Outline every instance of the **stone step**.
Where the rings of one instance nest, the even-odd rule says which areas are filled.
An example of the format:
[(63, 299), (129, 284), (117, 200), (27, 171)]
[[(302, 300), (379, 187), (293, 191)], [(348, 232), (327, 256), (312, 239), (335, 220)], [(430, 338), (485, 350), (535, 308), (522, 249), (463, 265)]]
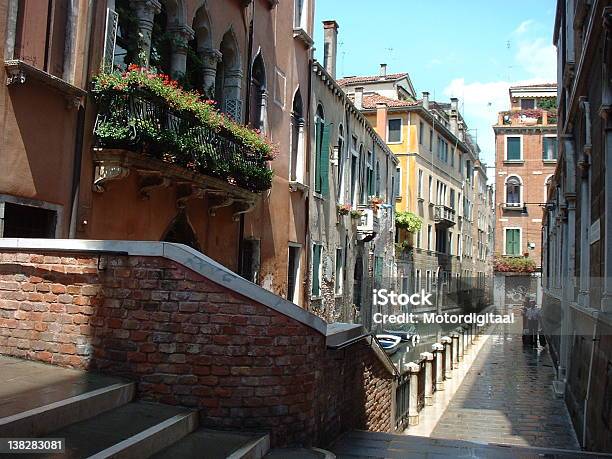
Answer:
[(410, 457), (452, 457), (506, 459), (529, 459), (541, 457), (564, 459), (612, 458), (612, 454), (590, 453), (580, 451), (549, 448), (538, 448), (466, 441), (426, 437), (359, 431), (354, 431), (343, 434), (329, 449), (340, 459), (370, 459), (374, 458), (403, 459)]
[[(198, 420), (197, 411), (180, 407), (137, 401), (103, 413), (88, 419), (49, 433), (48, 438), (66, 438), (66, 453), (49, 456), (64, 459), (99, 459), (111, 457), (115, 459), (143, 459), (148, 458), (185, 437), (197, 428)], [(36, 459), (41, 456), (32, 455), (32, 459)]]
[(33, 437), (46, 435), (52, 431), (86, 419), (130, 402), (134, 396), (134, 384), (123, 380), (81, 371), (66, 369), (41, 363), (0, 356), (0, 437)]
[(190, 434), (181, 440), (153, 456), (151, 459), (174, 459), (178, 458), (185, 459), (261, 459), (268, 452), (270, 445), (269, 434), (255, 434), (219, 431), (201, 428)]

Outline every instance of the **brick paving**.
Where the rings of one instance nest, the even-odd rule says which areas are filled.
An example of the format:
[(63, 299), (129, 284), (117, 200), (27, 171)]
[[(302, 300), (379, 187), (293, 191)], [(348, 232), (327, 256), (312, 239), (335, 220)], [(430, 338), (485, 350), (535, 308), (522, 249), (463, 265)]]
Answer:
[(554, 375), (554, 369), (547, 350), (523, 346), (520, 334), (502, 331), (489, 338), (432, 433), (432, 437), (460, 440), (549, 448), (579, 449), (579, 445), (563, 400), (555, 398), (551, 386)]

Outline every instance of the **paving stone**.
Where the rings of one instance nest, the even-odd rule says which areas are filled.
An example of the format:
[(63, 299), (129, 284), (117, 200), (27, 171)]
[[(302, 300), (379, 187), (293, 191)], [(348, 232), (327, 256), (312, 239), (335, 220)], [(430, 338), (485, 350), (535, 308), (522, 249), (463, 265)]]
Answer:
[(554, 371), (550, 358), (546, 350), (524, 347), (520, 338), (511, 333), (502, 332), (491, 337), (483, 348), (445, 412), (430, 436), (434, 437), (537, 447), (551, 447), (578, 450), (579, 445), (563, 400), (555, 398), (551, 389)]

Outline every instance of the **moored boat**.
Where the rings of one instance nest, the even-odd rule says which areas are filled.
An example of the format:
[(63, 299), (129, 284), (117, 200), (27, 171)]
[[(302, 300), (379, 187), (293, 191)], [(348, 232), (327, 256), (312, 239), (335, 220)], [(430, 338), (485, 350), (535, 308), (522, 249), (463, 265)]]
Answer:
[(377, 340), (387, 355), (391, 355), (395, 353), (399, 348), (401, 341), (400, 337), (388, 334), (380, 334), (375, 336)]

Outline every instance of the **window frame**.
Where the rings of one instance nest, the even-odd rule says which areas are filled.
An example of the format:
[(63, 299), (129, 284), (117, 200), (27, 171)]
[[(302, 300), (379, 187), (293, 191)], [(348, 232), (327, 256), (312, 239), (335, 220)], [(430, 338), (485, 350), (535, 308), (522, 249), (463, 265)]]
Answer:
[[(401, 117), (395, 117), (391, 118), (387, 118), (386, 136), (387, 144), (395, 145), (404, 143), (403, 142), (403, 118)], [(398, 121), (400, 122), (399, 127), (399, 140), (397, 141), (391, 141), (390, 138), (390, 125), (392, 121)]]
[[(513, 163), (519, 163), (524, 162), (524, 149), (523, 134), (504, 134), (504, 162)], [(508, 159), (508, 138), (519, 138), (519, 142), (520, 142), (519, 146), (520, 158), (518, 159)]]
[[(542, 137), (542, 161), (546, 163), (556, 163), (558, 160), (559, 146), (556, 134), (544, 134)], [(544, 157), (545, 147), (544, 149), (545, 143), (545, 139), (549, 139), (553, 137), (556, 141), (556, 147), (555, 152), (557, 157), (553, 159)]]
[[(311, 272), (312, 272), (310, 293), (311, 299), (318, 299), (322, 298), (322, 288), (323, 272), (323, 243), (313, 242), (312, 245), (312, 255), (311, 259), (312, 267)], [(318, 290), (316, 295), (314, 291), (315, 265), (314, 261), (315, 259), (315, 249), (319, 247), (319, 262), (317, 266), (317, 270)]]
[[(503, 238), (503, 255), (506, 256), (513, 256), (518, 257), (522, 256), (522, 227), (504, 227)], [(508, 230), (518, 230), (519, 238), (519, 253), (517, 254), (508, 254), (507, 251), (507, 236)]]
[[(508, 208), (523, 208), (523, 200), (524, 194), (523, 185), (523, 181), (521, 176), (517, 174), (512, 174), (507, 176), (504, 182), (504, 206)], [(519, 183), (519, 194), (518, 198), (519, 198), (517, 203), (508, 203), (508, 183), (511, 178), (516, 178)]]

